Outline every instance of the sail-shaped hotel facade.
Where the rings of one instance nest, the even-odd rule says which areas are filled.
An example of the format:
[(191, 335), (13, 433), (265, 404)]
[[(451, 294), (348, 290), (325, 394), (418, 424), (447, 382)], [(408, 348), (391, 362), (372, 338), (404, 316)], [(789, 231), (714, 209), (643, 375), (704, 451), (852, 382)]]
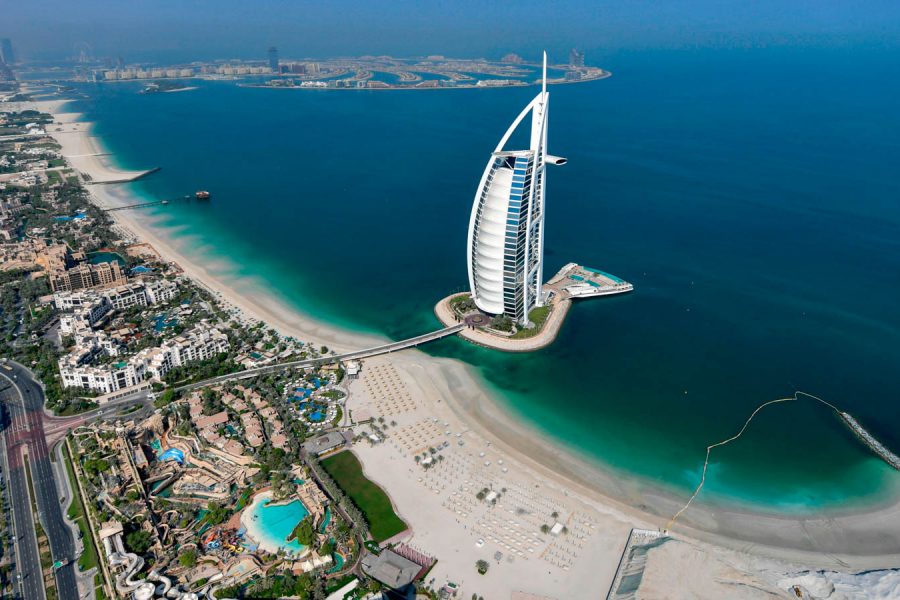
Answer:
[[(489, 158), (474, 200), (469, 225), (467, 249), (468, 274), (471, 293), (477, 307), (484, 312), (495, 315), (504, 314), (522, 325), (527, 324), (530, 310), (545, 303), (542, 287), (543, 265), (545, 193), (546, 184), (545, 166), (565, 164), (566, 159), (547, 154), (549, 94), (546, 90), (546, 54), (544, 52), (542, 89), (512, 123)], [(506, 150), (505, 146), (512, 134), (530, 113), (531, 117), (530, 148), (523, 150)]]

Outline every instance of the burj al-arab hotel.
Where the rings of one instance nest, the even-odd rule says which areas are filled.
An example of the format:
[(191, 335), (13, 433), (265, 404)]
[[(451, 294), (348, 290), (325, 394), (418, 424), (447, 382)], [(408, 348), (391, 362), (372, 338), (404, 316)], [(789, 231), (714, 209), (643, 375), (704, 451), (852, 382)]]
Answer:
[[(504, 314), (522, 325), (527, 324), (530, 311), (535, 307), (542, 306), (545, 300), (542, 293), (546, 165), (563, 165), (566, 159), (547, 154), (549, 94), (546, 90), (547, 57), (545, 52), (543, 58), (542, 89), (512, 123), (489, 158), (474, 199), (468, 231), (467, 256), (469, 284), (476, 306), (484, 312), (497, 315)], [(504, 150), (509, 138), (530, 112), (531, 116), (530, 148), (526, 150)]]

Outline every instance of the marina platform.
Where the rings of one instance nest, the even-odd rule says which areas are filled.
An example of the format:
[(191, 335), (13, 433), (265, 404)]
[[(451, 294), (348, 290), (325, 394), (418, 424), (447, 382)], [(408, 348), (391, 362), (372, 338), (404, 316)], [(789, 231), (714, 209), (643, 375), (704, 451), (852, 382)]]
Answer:
[(631, 292), (634, 288), (632, 284), (616, 276), (603, 271), (579, 265), (575, 263), (568, 263), (556, 275), (544, 284), (545, 291), (551, 291), (566, 298), (586, 298), (615, 295)]

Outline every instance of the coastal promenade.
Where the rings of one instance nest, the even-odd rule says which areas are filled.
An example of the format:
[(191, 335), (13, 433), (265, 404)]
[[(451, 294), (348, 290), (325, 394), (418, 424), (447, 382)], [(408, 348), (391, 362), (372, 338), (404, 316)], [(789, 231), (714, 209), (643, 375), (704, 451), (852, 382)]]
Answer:
[(178, 391), (187, 391), (230, 381), (250, 378), (287, 369), (313, 367), (342, 361), (363, 359), (395, 352), (417, 346), (459, 333), (465, 328), (466, 324), (456, 324), (428, 333), (403, 340), (361, 350), (331, 356), (281, 363), (253, 368), (225, 375), (215, 377), (177, 388)]

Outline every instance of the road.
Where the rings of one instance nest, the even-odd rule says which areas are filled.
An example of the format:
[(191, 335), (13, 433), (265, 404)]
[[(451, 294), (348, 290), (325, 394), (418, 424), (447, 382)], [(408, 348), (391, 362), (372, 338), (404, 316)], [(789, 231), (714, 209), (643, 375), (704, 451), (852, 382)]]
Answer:
[(10, 360), (7, 364), (12, 370), (0, 369), (0, 383), (6, 384), (1, 396), (8, 418), (4, 422), (3, 434), (8, 466), (5, 471), (9, 479), (16, 533), (17, 573), (22, 575), (21, 592), (25, 600), (41, 600), (45, 598), (40, 564), (34, 532), (32, 511), (27, 490), (23, 451), (27, 450), (36, 502), (41, 523), (49, 541), (53, 560), (67, 563), (55, 572), (59, 600), (78, 600), (75, 572), (75, 544), (72, 532), (65, 523), (44, 430), (44, 395), (41, 387), (28, 370)]
[(45, 439), (50, 447), (63, 438), (73, 429), (79, 426), (98, 419), (129, 418), (138, 419), (142, 416), (147, 417), (147, 410), (121, 415), (118, 409), (122, 409), (135, 404), (143, 404), (145, 409), (152, 406), (152, 398), (149, 392), (142, 391), (107, 402), (98, 408), (75, 415), (62, 417), (55, 416), (45, 411), (43, 420)]
[[(33, 515), (27, 485), (27, 478), (23, 463), (22, 446), (8, 447), (7, 440), (12, 436), (5, 431), (0, 444), (3, 455), (3, 467), (7, 482), (8, 497), (11, 505), (12, 517), (11, 531), (13, 535), (15, 562), (15, 587), (21, 597), (28, 599), (44, 599), (43, 586), (37, 542), (33, 525)], [(0, 394), (4, 407), (2, 422), (6, 431), (10, 423), (10, 416), (5, 407), (16, 395), (14, 388), (3, 379), (3, 390)]]
[(248, 369), (230, 374), (215, 377), (191, 384), (179, 387), (178, 391), (187, 391), (230, 381), (250, 378), (287, 369), (312, 367), (341, 361), (356, 360), (394, 352), (413, 347), (453, 335), (463, 330), (467, 326), (462, 323), (415, 337), (370, 348), (327, 357), (287, 362)]

